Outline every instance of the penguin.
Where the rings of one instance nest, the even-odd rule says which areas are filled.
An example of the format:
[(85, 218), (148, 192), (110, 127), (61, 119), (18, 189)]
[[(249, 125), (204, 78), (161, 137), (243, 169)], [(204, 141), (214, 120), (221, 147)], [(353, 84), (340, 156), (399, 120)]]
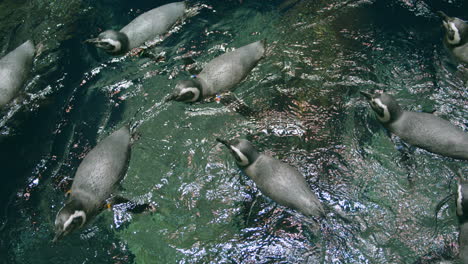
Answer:
[(465, 64), (468, 64), (468, 23), (460, 19), (455, 17), (451, 17), (447, 16), (444, 12), (438, 10), (438, 15), (442, 18), (445, 31), (444, 43), (447, 48), (455, 59)]
[(132, 49), (140, 46), (145, 43), (145, 42), (165, 33), (183, 16), (186, 10), (186, 6), (185, 2), (174, 2), (155, 8), (140, 15), (119, 31), (111, 30), (107, 30), (99, 34), (97, 38), (88, 39), (85, 42), (94, 44), (97, 47), (112, 55), (121, 55)]
[(468, 182), (461, 181), (458, 184), (456, 204), (456, 211), (458, 218), (460, 227), (459, 228), (459, 257), (463, 264), (468, 264)]
[(98, 143), (85, 157), (77, 169), (68, 198), (65, 204), (59, 211), (56, 216), (55, 223), (55, 235), (53, 242), (58, 240), (71, 233), (71, 232), (84, 226), (105, 208), (106, 200), (111, 197), (117, 186), (124, 176), (126, 172), (131, 152), (131, 134), (128, 126), (124, 126), (111, 134)]
[(396, 135), (411, 145), (427, 150), (431, 152), (445, 156), (463, 160), (468, 160), (468, 134), (448, 121), (428, 113), (407, 111), (403, 110), (392, 96), (386, 93), (372, 95), (364, 92), (361, 92), (368, 100), (372, 109), (376, 112), (377, 118), (390, 132)]
[(258, 152), (249, 141), (242, 139), (237, 139), (231, 142), (217, 138), (217, 141), (225, 145), (234, 157), (236, 162), (255, 183), (262, 193), (281, 205), (291, 208), (300, 212), (307, 216), (318, 217), (324, 217), (324, 210), (316, 195), (312, 192), (302, 174), (295, 168), (281, 161), (264, 154)]
[(233, 88), (247, 76), (250, 72), (264, 56), (265, 52), (265, 40), (261, 40), (244, 46), (215, 58), (208, 63), (199, 74), (192, 79), (179, 81), (176, 85), (173, 93), (167, 100), (172, 100), (186, 102), (195, 102), (214, 95), (231, 90)]
[(19, 90), (23, 85), (32, 67), (33, 59), (35, 55), (35, 48), (32, 40), (28, 40), (0, 59), (0, 109), (7, 104), (15, 97)]

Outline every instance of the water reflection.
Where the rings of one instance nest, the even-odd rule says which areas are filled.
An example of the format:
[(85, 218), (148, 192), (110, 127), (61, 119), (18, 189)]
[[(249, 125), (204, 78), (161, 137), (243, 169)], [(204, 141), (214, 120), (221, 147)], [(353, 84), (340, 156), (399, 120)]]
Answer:
[[(461, 127), (468, 125), (466, 95), (463, 79), (443, 49), (440, 22), (431, 11), (440, 9), (457, 16), (466, 5), (461, 1), (441, 2), (429, 1), (252, 1), (211, 2), (198, 3), (200, 13), (178, 26), (156, 45), (133, 56), (112, 58), (79, 44), (65, 43), (60, 49), (69, 50), (72, 59), (84, 62), (77, 70), (74, 64), (61, 64), (67, 56), (57, 63), (66, 71), (61, 75), (40, 73), (30, 81), (28, 90), (37, 96), (37, 101), (26, 103), (26, 115), (20, 110), (8, 116), (2, 127), (2, 148), (19, 154), (10, 156), (26, 161), (25, 165), (6, 164), (7, 175), (19, 175), (16, 182), (9, 183), (3, 205), (7, 204), (1, 232), (1, 248), (9, 262), (28, 263), (76, 263), (200, 263), (204, 262), (269, 263), (404, 263), (454, 257), (457, 252), (457, 225), (452, 202), (439, 211), (435, 234), (434, 209), (441, 198), (454, 191), (454, 172), (467, 165), (422, 151), (405, 147), (391, 139), (369, 110), (366, 102), (359, 97), (359, 90), (384, 89), (396, 95), (409, 110), (433, 110)], [(64, 199), (62, 195), (70, 186), (74, 172), (83, 156), (99, 139), (116, 127), (132, 119), (139, 123), (140, 140), (135, 143), (128, 173), (122, 184), (124, 196), (147, 199), (158, 205), (155, 213), (130, 216), (106, 211), (82, 232), (55, 246), (45, 243), (52, 238), (53, 218)], [(229, 138), (245, 136), (260, 149), (298, 168), (322, 202), (330, 208), (327, 219), (317, 226), (302, 215), (277, 205), (259, 192), (252, 181), (240, 171), (232, 159), (214, 140), (218, 136)], [(256, 115), (246, 117), (214, 102), (187, 105), (177, 103), (163, 104), (162, 100), (171, 92), (177, 80), (184, 79), (213, 58), (233, 48), (264, 38), (269, 42), (268, 55), (237, 88), (234, 93), (255, 111)], [(87, 22), (74, 39), (78, 43), (99, 25), (123, 25), (145, 8), (152, 9), (156, 3), (139, 3), (132, 12), (133, 3), (119, 1), (126, 9), (117, 8), (105, 1), (77, 9), (79, 15), (105, 9), (101, 18)], [(35, 62), (42, 65), (54, 60), (47, 52)], [(348, 222), (339, 216), (339, 212), (352, 219)], [(2, 160), (10, 161), (9, 154), (2, 154)], [(56, 13), (63, 7), (56, 3)]]

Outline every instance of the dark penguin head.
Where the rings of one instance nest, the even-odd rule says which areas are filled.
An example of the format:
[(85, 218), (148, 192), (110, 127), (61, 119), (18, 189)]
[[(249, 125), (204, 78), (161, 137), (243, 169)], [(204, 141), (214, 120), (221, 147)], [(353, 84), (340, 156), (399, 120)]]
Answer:
[(447, 16), (444, 12), (438, 10), (438, 15), (442, 18), (444, 27), (446, 32), (446, 40), (448, 44), (455, 46), (464, 45), (468, 40), (468, 24), (464, 21), (460, 19), (455, 17), (451, 17)]
[(466, 222), (468, 219), (468, 182), (466, 182), (462, 181), (458, 183), (458, 187), (456, 203), (456, 211), (460, 221), (462, 223)]
[(167, 100), (172, 100), (186, 102), (195, 102), (201, 99), (202, 97), (202, 86), (200, 82), (196, 79), (192, 79), (188, 80), (185, 80), (179, 81), (175, 87), (173, 95)]
[(375, 111), (380, 122), (385, 123), (390, 123), (398, 119), (402, 115), (403, 111), (395, 99), (390, 95), (385, 93), (373, 95), (363, 92), (359, 92), (367, 98), (372, 109)]
[(225, 145), (231, 152), (231, 153), (235, 158), (237, 164), (242, 167), (246, 167), (250, 165), (256, 161), (260, 154), (249, 141), (242, 139), (237, 139), (232, 141), (232, 142), (224, 140), (217, 138), (216, 140), (221, 143)]
[(72, 232), (74, 230), (82, 227), (86, 223), (87, 219), (86, 214), (81, 203), (75, 200), (69, 200), (65, 205), (58, 213), (55, 220), (55, 236), (52, 242), (55, 242), (60, 239)]
[(97, 47), (102, 49), (108, 53), (114, 55), (125, 53), (129, 47), (129, 41), (127, 36), (123, 33), (118, 31), (112, 30), (106, 30), (98, 35), (98, 37), (96, 38), (86, 40), (85, 42), (94, 44)]

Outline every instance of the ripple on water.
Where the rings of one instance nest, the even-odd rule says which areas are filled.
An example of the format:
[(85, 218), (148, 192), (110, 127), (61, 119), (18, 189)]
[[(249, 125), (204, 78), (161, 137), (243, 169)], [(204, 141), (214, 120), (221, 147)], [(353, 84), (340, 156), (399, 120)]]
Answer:
[[(22, 188), (13, 197), (8, 214), (10, 222), (2, 227), (2, 240), (11, 241), (9, 259), (21, 263), (64, 263), (299, 263), (408, 263), (445, 257), (453, 258), (457, 251), (457, 225), (452, 203), (442, 206), (435, 221), (435, 208), (441, 199), (454, 191), (455, 171), (465, 166), (461, 163), (409, 147), (387, 133), (377, 121), (358, 92), (382, 88), (395, 95), (405, 109), (433, 111), (463, 128), (468, 122), (464, 73), (452, 65), (442, 47), (439, 21), (430, 13), (433, 3), (429, 1), (270, 1), (264, 2), (247, 1), (211, 2), (196, 4), (197, 14), (177, 26), (154, 46), (117, 58), (94, 56), (94, 64), (78, 76), (73, 84), (59, 77), (43, 90), (37, 78), (30, 82), (28, 91), (44, 91), (25, 104), (35, 110), (36, 100), (64, 90), (72, 91), (64, 100), (49, 149), (36, 165)], [(129, 170), (122, 184), (122, 192), (125, 196), (156, 204), (157, 212), (131, 216), (117, 208), (114, 212), (105, 212), (81, 232), (54, 246), (43, 242), (52, 239), (53, 218), (63, 202), (62, 191), (69, 189), (74, 171), (84, 156), (99, 139), (130, 120), (136, 124), (141, 137), (134, 145)], [(216, 137), (232, 138), (245, 137), (253, 141), (258, 149), (290, 164), (303, 173), (310, 186), (328, 210), (327, 219), (317, 223), (291, 210), (278, 205), (260, 193), (253, 182), (237, 166), (231, 155), (215, 141)], [(232, 49), (263, 38), (268, 42), (268, 54), (234, 92), (256, 113), (246, 117), (214, 102), (190, 104), (161, 102), (170, 93), (176, 82), (202, 69), (209, 60)], [(10, 135), (11, 127), (1, 125), (17, 115), (14, 108), (0, 121), (1, 133)], [(458, 7), (461, 3), (453, 1), (446, 6)]]

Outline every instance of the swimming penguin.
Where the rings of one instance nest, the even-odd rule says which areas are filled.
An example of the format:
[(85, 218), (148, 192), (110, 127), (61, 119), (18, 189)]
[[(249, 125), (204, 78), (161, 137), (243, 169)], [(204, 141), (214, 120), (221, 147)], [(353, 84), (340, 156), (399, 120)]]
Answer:
[(468, 264), (468, 182), (458, 182), (458, 188), (456, 204), (456, 210), (459, 221), (460, 228), (459, 231), (459, 255), (460, 259), (464, 264)]
[(192, 79), (179, 81), (176, 86), (173, 95), (167, 100), (173, 100), (185, 102), (194, 102), (213, 95), (230, 90), (243, 80), (263, 57), (265, 53), (265, 40), (261, 40), (247, 45), (226, 53), (210, 61), (196, 77)]
[(31, 69), (33, 60), (35, 53), (35, 49), (34, 45), (32, 41), (28, 40), (14, 50), (7, 54), (7, 55), (0, 59), (0, 108), (10, 102), (15, 96), (19, 90), (23, 85)]
[(100, 142), (88, 153), (79, 166), (75, 175), (69, 196), (65, 204), (58, 213), (55, 220), (55, 236), (53, 242), (67, 235), (74, 230), (82, 227), (103, 210), (107, 199), (111, 197), (118, 184), (125, 174), (130, 157), (131, 149), (131, 134), (128, 127), (124, 126), (105, 138)]
[(376, 112), (378, 120), (391, 132), (410, 144), (424, 149), (437, 154), (463, 160), (468, 160), (468, 134), (456, 126), (447, 121), (429, 113), (405, 111), (401, 108), (395, 99), (390, 95), (386, 93), (371, 95), (365, 92), (361, 92), (368, 100), (372, 109)]
[(438, 14), (443, 20), (443, 25), (445, 29), (446, 35), (445, 33), (444, 43), (453, 56), (459, 61), (463, 63), (468, 63), (468, 24), (464, 21), (460, 19), (455, 17), (451, 17), (447, 16), (444, 12), (438, 10)]
[(122, 54), (145, 43), (145, 42), (165, 33), (169, 30), (172, 25), (183, 16), (186, 10), (186, 6), (185, 2), (176, 2), (164, 5), (146, 12), (140, 15), (119, 31), (111, 30), (107, 30), (99, 34), (97, 38), (89, 39), (84, 42), (86, 42), (94, 44), (108, 53), (114, 55)]
[(267, 196), (276, 202), (280, 204), (299, 211), (308, 216), (321, 217), (325, 216), (323, 207), (315, 194), (310, 189), (308, 184), (305, 179), (297, 169), (279, 160), (273, 158), (264, 154), (259, 153), (249, 141), (242, 139), (238, 139), (230, 142), (218, 138), (217, 141), (223, 144), (228, 148), (238, 164), (244, 171), (256, 184), (259, 189)]

